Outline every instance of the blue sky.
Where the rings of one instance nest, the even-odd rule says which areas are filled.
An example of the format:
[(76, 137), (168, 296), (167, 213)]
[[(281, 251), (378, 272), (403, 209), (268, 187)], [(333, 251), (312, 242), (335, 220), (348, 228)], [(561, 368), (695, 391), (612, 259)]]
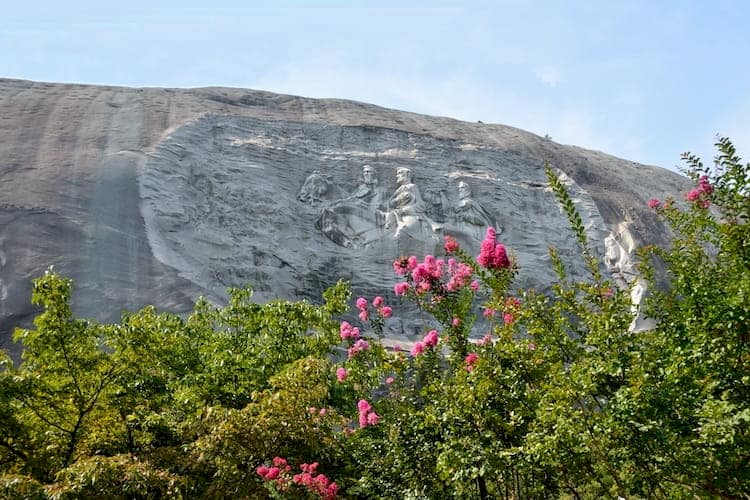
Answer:
[(2, 8), (0, 23), (0, 76), (32, 80), (162, 87), (227, 86), (253, 88), (306, 96), (347, 98), (414, 112), (511, 125), (542, 135), (550, 134), (555, 141), (599, 150), (639, 162), (671, 168), (679, 164), (680, 153), (689, 150), (711, 160), (716, 133), (731, 136), (745, 160), (750, 160), (750, 1), (510, 1), (327, 1), (214, 1), (209, 5), (187, 1), (70, 2), (15, 2)]

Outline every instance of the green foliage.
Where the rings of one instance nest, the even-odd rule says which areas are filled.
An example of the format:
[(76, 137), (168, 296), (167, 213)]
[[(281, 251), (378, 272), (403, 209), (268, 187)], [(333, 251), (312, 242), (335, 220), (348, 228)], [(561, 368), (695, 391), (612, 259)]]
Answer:
[[(50, 271), (35, 281), (32, 300), (44, 307), (31, 330), (19, 330), (14, 337), (24, 345), (23, 361), (16, 367), (4, 353), (0, 358), (0, 496), (11, 498), (314, 498), (326, 496), (294, 473), (318, 462), (344, 497), (383, 498), (653, 498), (749, 498), (750, 468), (750, 164), (742, 164), (729, 140), (719, 139), (717, 163), (711, 168), (687, 154), (688, 174), (698, 185), (684, 203), (671, 200), (656, 204), (655, 214), (668, 224), (674, 235), (670, 248), (641, 248), (640, 274), (652, 292), (641, 306), (655, 327), (631, 332), (634, 312), (629, 289), (620, 289), (600, 274), (600, 264), (566, 187), (548, 167), (548, 181), (570, 222), (591, 275), (583, 282), (571, 281), (555, 248), (549, 252), (559, 280), (548, 295), (531, 290), (511, 291), (515, 265), (481, 267), (471, 256), (474, 249), (450, 249), (482, 289), (434, 276), (422, 289), (413, 274), (405, 272), (406, 299), (415, 301), (428, 325), (440, 324), (438, 344), (424, 343), (411, 354), (384, 348), (381, 338), (386, 312), (374, 304), (361, 324), (361, 338), (345, 336), (337, 317), (345, 313), (352, 295), (341, 281), (324, 293), (325, 304), (280, 301), (254, 304), (251, 290), (232, 289), (226, 308), (199, 301), (186, 318), (147, 307), (111, 325), (74, 318), (70, 309), (71, 282)], [(657, 289), (655, 260), (666, 269), (667, 288)], [(479, 327), (487, 334), (481, 342), (468, 336)], [(487, 309), (487, 320), (474, 317), (478, 305)], [(261, 477), (283, 461), (289, 468)]]

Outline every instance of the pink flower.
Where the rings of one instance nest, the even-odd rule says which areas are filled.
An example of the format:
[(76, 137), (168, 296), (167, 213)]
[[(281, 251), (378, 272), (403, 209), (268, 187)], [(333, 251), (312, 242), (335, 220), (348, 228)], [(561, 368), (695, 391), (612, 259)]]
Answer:
[(492, 338), (490, 333), (486, 333), (483, 337), (478, 343), (478, 345), (484, 346), (492, 343)]
[(702, 191), (696, 188), (694, 188), (689, 191), (686, 196), (686, 200), (693, 202), (699, 199), (702, 193)]
[(348, 376), (348, 371), (343, 367), (338, 367), (336, 371), (336, 375), (338, 382), (344, 382)]
[(342, 340), (348, 339), (350, 337), (352, 328), (351, 324), (345, 321), (343, 321), (340, 325), (340, 336)]
[(715, 188), (710, 184), (707, 175), (703, 175), (699, 177), (698, 185), (698, 189), (708, 195), (712, 194)]
[(371, 404), (366, 400), (363, 399), (358, 402), (357, 407), (360, 412), (368, 412), (373, 409), (372, 408)]
[(384, 301), (383, 297), (379, 296), (377, 296), (373, 299), (372, 306), (376, 308), (380, 308), (383, 304)]
[(431, 330), (431, 331), (427, 333), (423, 339), (425, 346), (433, 347), (437, 346), (439, 339), (438, 332), (435, 330)]
[(405, 257), (401, 257), (393, 262), (393, 269), (395, 274), (401, 276), (405, 275), (407, 272), (407, 260)]
[(508, 325), (512, 324), (514, 320), (514, 316), (510, 313), (505, 313), (503, 316), (503, 320), (506, 325)]
[(483, 314), (485, 317), (490, 318), (494, 317), (496, 313), (495, 309), (487, 307), (487, 308), (484, 309)]
[(326, 500), (335, 499), (337, 495), (338, 490), (338, 486), (335, 482), (331, 482), (327, 488), (324, 495), (324, 499)]
[(327, 413), (327, 409), (325, 408), (321, 408), (319, 411), (319, 415), (322, 416), (326, 415)]
[(453, 327), (457, 327), (460, 326), (461, 322), (460, 318), (456, 317), (454, 317), (451, 323)]
[(360, 400), (358, 403), (359, 419), (358, 417), (360, 429), (366, 427), (369, 425), (375, 425), (379, 422), (379, 418), (376, 413), (372, 411), (373, 409), (369, 402), (365, 400)]
[(470, 285), (470, 287), (474, 292), (478, 291), (480, 286), (478, 281), (477, 280), (473, 280)]
[(343, 321), (340, 326), (340, 336), (342, 340), (350, 339), (357, 339), (360, 334), (359, 328), (353, 327), (349, 322)]
[(446, 235), (445, 238), (445, 242), (444, 247), (447, 253), (451, 254), (455, 252), (459, 247), (459, 245), (455, 238)]
[(368, 314), (368, 310), (367, 309), (363, 309), (359, 312), (358, 316), (361, 321), (367, 321), (369, 316)]
[(536, 350), (536, 344), (532, 342), (529, 342), (527, 346), (528, 349), (534, 351), (532, 350)]
[(410, 256), (407, 260), (407, 267), (409, 270), (413, 270), (416, 268), (418, 263), (418, 259), (414, 256)]
[(399, 296), (403, 296), (410, 287), (410, 286), (408, 282), (400, 282), (395, 284), (394, 287), (394, 291), (395, 295)]
[(385, 381), (386, 385), (390, 385), (396, 380), (392, 377), (387, 377)]
[(264, 479), (268, 480), (272, 480), (277, 479), (281, 471), (279, 467), (272, 467), (268, 469), (268, 471), (264, 477)]
[(267, 474), (268, 474), (269, 468), (266, 466), (259, 466), (256, 470), (257, 474), (264, 478), (264, 480)]
[(274, 457), (273, 461), (273, 465), (277, 467), (282, 467), (288, 465), (287, 460), (281, 457), (276, 456), (278, 457)]
[(368, 305), (368, 304), (367, 300), (363, 297), (359, 297), (356, 302), (356, 305), (359, 310), (363, 310), (367, 309)]
[(424, 343), (425, 342), (417, 341), (413, 346), (411, 350), (411, 355), (415, 357), (420, 355), (424, 352), (426, 347)]
[(380, 417), (374, 412), (372, 412), (367, 414), (367, 424), (371, 426), (377, 425), (379, 421)]
[(479, 357), (476, 353), (472, 352), (466, 356), (465, 360), (466, 370), (468, 371), (472, 371)]
[(505, 247), (500, 243), (496, 243), (496, 230), (490, 226), (487, 230), (485, 238), (482, 243), (480, 249), (480, 253), (477, 257), (477, 261), (480, 265), (489, 269), (501, 269), (510, 267), (510, 262)]
[(648, 201), (648, 208), (651, 209), (656, 209), (660, 208), (661, 204), (661, 202), (657, 199), (653, 198)]
[(392, 316), (392, 308), (388, 306), (383, 306), (379, 311), (381, 315), (385, 318), (388, 318)]
[(365, 351), (369, 349), (369, 344), (366, 340), (362, 339), (358, 339), (348, 350), (348, 359), (352, 359), (356, 354), (362, 351)]
[(308, 410), (308, 412), (314, 415), (316, 412), (317, 414), (317, 408), (315, 407), (309, 407)]

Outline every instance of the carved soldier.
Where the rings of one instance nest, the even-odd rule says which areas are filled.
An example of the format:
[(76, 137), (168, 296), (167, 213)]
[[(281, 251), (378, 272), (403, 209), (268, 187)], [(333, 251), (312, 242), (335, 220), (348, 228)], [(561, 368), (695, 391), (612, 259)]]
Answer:
[(384, 218), (384, 226), (386, 230), (395, 230), (394, 237), (398, 238), (405, 235), (418, 239), (425, 236), (432, 237), (442, 228), (427, 216), (426, 205), (421, 196), (419, 189), (412, 181), (412, 173), (410, 169), (403, 167), (396, 170), (396, 178), (398, 186), (388, 203), (388, 210), (382, 214)]
[(329, 187), (328, 182), (321, 174), (319, 170), (315, 169), (310, 176), (307, 177), (300, 190), (297, 196), (298, 200), (304, 203), (308, 203), (314, 205), (321, 202)]
[(458, 185), (459, 201), (454, 210), (454, 215), (455, 221), (459, 224), (469, 224), (479, 226), (483, 229), (490, 226), (495, 227), (495, 223), (493, 217), (476, 201), (472, 197), (471, 187), (465, 181), (460, 181)]

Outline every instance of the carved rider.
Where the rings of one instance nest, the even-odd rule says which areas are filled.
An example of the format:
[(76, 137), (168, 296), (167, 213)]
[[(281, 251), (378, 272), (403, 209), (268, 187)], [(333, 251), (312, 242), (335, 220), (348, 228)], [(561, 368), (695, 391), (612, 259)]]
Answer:
[(397, 189), (388, 201), (388, 211), (380, 213), (384, 218), (384, 229), (389, 230), (395, 230), (394, 237), (398, 238), (405, 234), (417, 239), (423, 238), (425, 235), (430, 236), (442, 228), (427, 216), (426, 205), (421, 196), (419, 189), (412, 181), (412, 173), (410, 169), (401, 166), (396, 172)]
[(496, 225), (492, 216), (476, 201), (472, 197), (471, 187), (465, 181), (460, 181), (458, 185), (459, 201), (454, 210), (454, 217), (457, 223), (463, 223), (478, 226), (485, 228), (490, 226), (495, 227)]

